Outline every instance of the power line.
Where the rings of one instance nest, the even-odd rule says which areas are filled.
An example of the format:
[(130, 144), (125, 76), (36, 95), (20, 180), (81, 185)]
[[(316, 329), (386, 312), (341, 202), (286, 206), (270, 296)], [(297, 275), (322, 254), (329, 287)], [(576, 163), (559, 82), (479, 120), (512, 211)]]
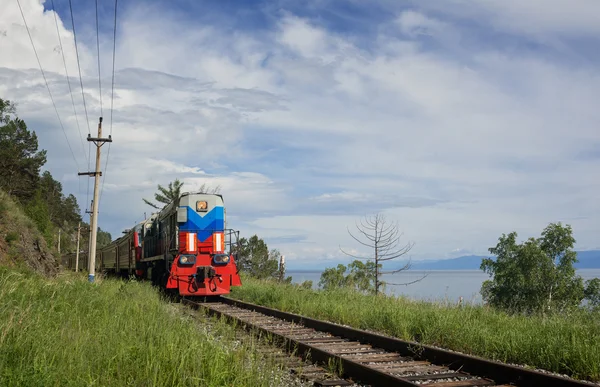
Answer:
[(96, 21), (97, 43), (97, 48), (98, 70), (98, 79), (100, 102), (101, 118), (103, 115), (102, 98), (101, 77), (100, 57), (99, 42), (99, 30), (98, 9), (98, 2), (97, 0), (95, 1), (96, 9)]
[(117, 6), (118, 0), (115, 0), (115, 7), (114, 22), (113, 45), (113, 51), (112, 74), (112, 82), (111, 99), (110, 128), (110, 133), (112, 136), (112, 118), (113, 112), (114, 90), (114, 86), (115, 64), (116, 41), (117, 18)]
[[(74, 41), (77, 61), (79, 76), (80, 83), (84, 107), (88, 132), (91, 133), (86, 103), (85, 100), (84, 89), (82, 81), (81, 69), (80, 64), (77, 43), (76, 36), (76, 32), (73, 13), (71, 0), (69, 0), (69, 4), (71, 16), (72, 25), (73, 29)], [(88, 162), (90, 157), (88, 156)]]
[[(116, 42), (117, 16), (117, 10), (118, 0), (115, 0), (114, 26), (113, 39), (113, 50), (112, 71), (111, 94), (110, 117), (110, 135), (112, 138), (113, 113), (114, 91), (114, 86), (115, 64)], [(107, 153), (107, 157), (105, 163), (104, 173), (104, 177), (102, 181), (102, 185), (100, 195), (100, 201), (101, 201), (104, 185), (106, 178), (106, 173), (108, 168), (108, 164), (111, 146), (112, 143), (109, 143)]]
[(80, 170), (75, 156), (69, 141), (63, 124), (59, 114), (54, 100), (51, 92), (44, 72), (36, 49), (29, 29), (25, 19), (25, 17), (20, 4), (20, 0), (16, 0), (18, 5), (29, 37), (41, 72), (48, 91), (54, 108), (61, 127), (71, 153), (75, 162), (78, 171)]
[[(76, 37), (76, 30), (74, 20), (74, 15), (72, 7), (72, 2), (73, 1), (69, 0), (69, 6), (72, 24), (74, 39), (74, 43), (75, 47), (78, 70), (82, 97), (84, 108), (86, 120), (88, 131), (88, 135), (90, 135), (91, 131), (89, 122), (89, 118), (86, 104), (83, 84), (82, 79), (80, 62), (79, 58), (77, 42)], [(88, 178), (87, 186), (86, 205), (86, 209), (89, 202), (89, 196), (90, 182)], [(90, 170), (91, 164), (91, 145), (88, 148), (88, 170)]]
[(74, 114), (81, 142), (82, 150), (85, 157), (89, 158), (89, 156), (85, 154), (84, 142), (83, 142), (81, 130), (76, 111), (75, 106), (73, 94), (71, 86), (65, 58), (64, 51), (57, 21), (56, 10), (54, 4), (54, 0), (51, 0), (52, 8), (53, 9), (54, 17), (58, 38), (66, 76)]

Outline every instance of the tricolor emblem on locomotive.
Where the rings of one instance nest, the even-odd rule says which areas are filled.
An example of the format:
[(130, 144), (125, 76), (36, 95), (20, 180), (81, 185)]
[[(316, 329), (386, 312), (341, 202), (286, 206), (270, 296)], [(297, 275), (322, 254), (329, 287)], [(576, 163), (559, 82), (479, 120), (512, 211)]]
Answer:
[[(131, 229), (125, 231), (123, 236), (97, 251), (96, 262), (97, 270), (125, 275), (135, 274), (138, 278), (148, 278), (158, 285), (182, 296), (216, 296), (229, 293), (232, 286), (242, 286), (236, 265), (234, 252), (239, 236), (238, 232), (226, 228), (226, 213), (222, 196), (217, 194), (191, 193), (183, 193), (179, 198)], [(74, 262), (69, 262), (69, 267), (74, 268)]]

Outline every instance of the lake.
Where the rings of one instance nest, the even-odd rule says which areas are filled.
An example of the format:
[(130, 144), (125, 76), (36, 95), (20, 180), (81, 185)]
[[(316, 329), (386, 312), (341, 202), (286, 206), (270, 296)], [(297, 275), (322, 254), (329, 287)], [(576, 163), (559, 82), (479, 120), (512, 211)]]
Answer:
[[(463, 271), (457, 270), (423, 271), (411, 270), (395, 274), (383, 275), (382, 280), (387, 282), (400, 284), (414, 281), (425, 276), (421, 281), (406, 286), (396, 285), (386, 285), (386, 294), (401, 295), (414, 299), (423, 300), (457, 302), (462, 295), (464, 302), (481, 304), (482, 300), (479, 291), (483, 282), (491, 277), (479, 270), (467, 270)], [(290, 271), (285, 274), (292, 277), (292, 283), (300, 283), (307, 280), (313, 280), (313, 288), (318, 288), (321, 271)], [(583, 269), (575, 271), (585, 280), (600, 277), (600, 269)]]

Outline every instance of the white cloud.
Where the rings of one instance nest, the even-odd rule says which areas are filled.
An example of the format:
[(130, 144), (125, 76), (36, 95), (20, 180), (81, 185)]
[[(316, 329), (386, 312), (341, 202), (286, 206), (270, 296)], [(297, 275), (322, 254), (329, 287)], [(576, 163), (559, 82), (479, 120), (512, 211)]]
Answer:
[(328, 36), (322, 29), (313, 27), (305, 20), (292, 16), (285, 19), (282, 23), (280, 40), (284, 45), (288, 46), (302, 56), (308, 58), (316, 57), (320, 59), (324, 55), (328, 54), (327, 40)]
[(445, 29), (447, 29), (447, 25), (437, 20), (428, 17), (421, 13), (410, 10), (408, 11), (402, 12), (396, 21), (402, 31), (403, 32), (414, 37), (418, 37), (418, 35), (436, 35), (440, 33)]
[[(530, 53), (509, 53), (488, 40), (467, 53), (461, 43), (463, 26), (442, 15), (451, 11), (438, 6), (434, 17), (425, 10), (401, 11), (389, 26), (382, 26), (369, 49), (358, 47), (349, 37), (329, 31), (315, 21), (284, 13), (273, 31), (259, 35), (221, 30), (219, 25), (195, 25), (167, 11), (147, 5), (132, 5), (121, 15), (119, 27), (113, 134), (109, 167), (104, 188), (101, 226), (117, 230), (138, 220), (148, 208), (140, 198), (151, 198), (156, 186), (180, 177), (190, 189), (204, 183), (222, 186), (231, 226), (268, 238), (290, 259), (343, 259), (337, 245), (349, 242), (345, 229), (364, 213), (385, 209), (391, 217), (399, 220), (407, 239), (415, 241), (414, 257), (440, 257), (457, 249), (484, 254), (502, 232), (517, 230), (524, 237), (538, 234), (548, 222), (565, 219), (574, 226), (579, 248), (597, 246), (600, 208), (596, 199), (600, 183), (591, 177), (600, 173), (597, 124), (600, 114), (594, 105), (600, 96), (600, 74), (596, 67), (574, 66)], [(0, 33), (0, 54), (0, 97), (18, 100), (20, 115), (39, 131), (42, 147), (50, 149), (49, 165), (56, 176), (73, 179), (73, 166), (44, 87), (15, 3), (0, 12), (0, 26), (8, 26), (6, 38)], [(53, 15), (31, 0), (22, 2), (61, 114), (80, 163), (85, 165), (60, 56), (53, 50), (57, 43)], [(586, 34), (595, 28), (580, 10), (572, 11), (565, 20), (558, 20), (545, 8), (536, 15), (528, 14), (529, 6), (510, 1), (470, 7), (473, 17), (510, 28), (513, 34), (526, 33)], [(80, 48), (91, 126), (94, 131), (100, 108), (93, 49), (83, 42)], [(71, 34), (60, 26), (71, 77), (77, 75)], [(107, 108), (111, 90), (103, 86), (105, 134), (110, 130)], [(70, 183), (85, 208), (85, 186)], [(103, 85), (109, 85), (108, 63), (103, 63)], [(528, 28), (518, 20), (535, 19), (537, 27)], [(81, 121), (81, 97), (75, 99)]]
[(456, 15), (463, 18), (492, 24), (497, 28), (510, 31), (519, 34), (530, 34), (538, 37), (563, 35), (574, 36), (586, 35), (591, 36), (597, 36), (600, 32), (600, 23), (598, 23), (600, 12), (600, 3), (595, 0), (576, 0), (567, 2), (560, 0), (531, 0), (527, 1), (511, 0), (492, 0), (483, 2), (468, 0), (451, 0), (442, 2), (428, 2), (420, 6), (429, 9), (435, 9), (442, 12)]

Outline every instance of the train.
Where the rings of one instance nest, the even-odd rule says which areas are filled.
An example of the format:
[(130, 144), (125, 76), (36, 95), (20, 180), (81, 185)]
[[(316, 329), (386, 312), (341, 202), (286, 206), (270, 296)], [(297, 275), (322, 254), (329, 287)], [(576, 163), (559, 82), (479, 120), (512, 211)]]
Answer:
[[(226, 211), (222, 194), (214, 194), (186, 192), (160, 210), (130, 229), (123, 231), (123, 235), (109, 244), (97, 249), (95, 265), (96, 272), (150, 280), (154, 284), (171, 294), (181, 296), (198, 296), (202, 297), (219, 296), (230, 293), (232, 287), (241, 286), (241, 281), (236, 263), (239, 232), (226, 227)], [(62, 265), (73, 271), (77, 265), (75, 254), (70, 254), (62, 258)], [(88, 261), (85, 254), (80, 254), (78, 265), (80, 270), (86, 270)]]

